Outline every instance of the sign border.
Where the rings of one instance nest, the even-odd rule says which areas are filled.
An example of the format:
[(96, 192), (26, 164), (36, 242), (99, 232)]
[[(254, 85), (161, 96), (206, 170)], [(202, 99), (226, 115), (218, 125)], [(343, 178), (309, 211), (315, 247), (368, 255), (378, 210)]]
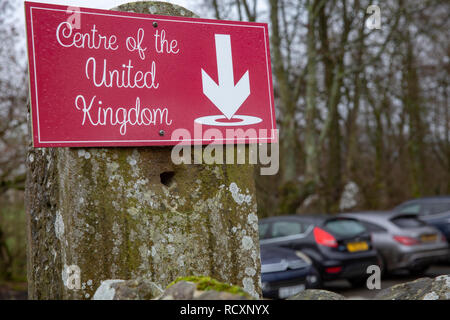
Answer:
[[(53, 7), (66, 7), (62, 5), (55, 5), (26, 1), (24, 2), (26, 15), (25, 20), (27, 24), (27, 16), (28, 12), (30, 16), (31, 40), (32, 46), (31, 50), (33, 59), (32, 64), (33, 70), (31, 67), (30, 59), (28, 59), (29, 71), (29, 82), (31, 105), (30, 104), (31, 121), (34, 122), (33, 107), (33, 102), (35, 102), (36, 108), (36, 116), (37, 134), (38, 142), (35, 141), (35, 134), (32, 126), (33, 147), (69, 146), (72, 144), (95, 144), (87, 147), (106, 147), (115, 146), (119, 147), (132, 146), (128, 145), (117, 145), (124, 143), (142, 143), (134, 146), (158, 146), (195, 143), (209, 144), (210, 142), (230, 144), (240, 140), (239, 138), (229, 138), (215, 139), (208, 143), (206, 139), (194, 139), (196, 138), (178, 140), (166, 139), (157, 139), (149, 140), (145, 139), (135, 140), (94, 140), (86, 141), (82, 140), (72, 141), (49, 141), (41, 140), (39, 115), (38, 92), (38, 85), (36, 75), (36, 66), (33, 21), (33, 9), (52, 11), (59, 11), (66, 12), (66, 9), (59, 9)], [(80, 14), (86, 14), (124, 18), (183, 23), (205, 24), (240, 27), (261, 28), (264, 34), (264, 41), (269, 97), (271, 120), (271, 137), (256, 137), (258, 138), (245, 137), (245, 141), (265, 142), (269, 143), (277, 142), (276, 126), (272, 78), (270, 54), (268, 50), (269, 45), (268, 30), (268, 24), (264, 23), (260, 23), (238, 22), (226, 20), (218, 20), (220, 23), (212, 19), (208, 19), (168, 16), (124, 12), (111, 10), (95, 9), (80, 7)], [(31, 92), (32, 88), (31, 83), (32, 72), (35, 79), (34, 90), (36, 95), (35, 100)], [(30, 49), (28, 46), (27, 52), (30, 58)], [(96, 145), (99, 143), (105, 143), (109, 145)], [(26, 24), (26, 31), (28, 32), (28, 27)]]

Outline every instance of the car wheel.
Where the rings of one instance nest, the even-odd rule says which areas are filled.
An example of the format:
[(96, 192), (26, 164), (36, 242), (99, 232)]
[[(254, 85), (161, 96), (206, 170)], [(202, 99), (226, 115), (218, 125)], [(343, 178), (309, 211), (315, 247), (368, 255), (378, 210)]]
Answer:
[(319, 272), (318, 273), (314, 267), (313, 271), (314, 270), (312, 273), (307, 276), (307, 282), (306, 289), (320, 289), (323, 287), (323, 283), (320, 275)]
[(357, 288), (358, 288), (362, 287), (366, 285), (367, 279), (366, 277), (358, 277), (356, 278), (352, 278), (348, 279), (348, 280), (352, 286), (352, 287)]

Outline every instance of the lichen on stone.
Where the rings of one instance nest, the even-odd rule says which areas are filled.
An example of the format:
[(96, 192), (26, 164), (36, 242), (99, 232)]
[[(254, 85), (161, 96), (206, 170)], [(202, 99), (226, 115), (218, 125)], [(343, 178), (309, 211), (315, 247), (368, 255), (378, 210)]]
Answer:
[(114, 287), (111, 285), (118, 283), (124, 282), (124, 280), (115, 279), (113, 280), (106, 280), (102, 281), (100, 286), (99, 287), (96, 291), (93, 297), (93, 300), (112, 300), (114, 299), (115, 291)]

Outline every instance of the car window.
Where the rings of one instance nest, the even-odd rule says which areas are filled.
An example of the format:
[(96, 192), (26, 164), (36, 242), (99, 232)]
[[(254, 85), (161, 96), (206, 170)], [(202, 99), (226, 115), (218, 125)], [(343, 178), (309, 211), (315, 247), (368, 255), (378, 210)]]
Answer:
[(314, 225), (314, 224), (307, 222), (302, 222), (302, 232), (304, 233), (309, 231), (313, 229)]
[(426, 215), (434, 214), (433, 213), (433, 204), (424, 204), (422, 207), (421, 214)]
[(366, 227), (366, 229), (370, 232), (387, 232), (385, 231), (387, 230), (382, 227), (375, 224), (363, 221), (360, 222)]
[(273, 223), (272, 228), (271, 237), (280, 237), (293, 235), (302, 233), (303, 229), (302, 228), (302, 224), (300, 223), (289, 221), (278, 221)]
[(401, 228), (415, 228), (419, 227), (426, 226), (426, 223), (420, 220), (416, 217), (410, 216), (399, 216), (401, 217), (396, 217), (390, 220), (395, 224), (395, 225)]
[(259, 237), (260, 239), (264, 239), (268, 238), (268, 235), (269, 223), (260, 223), (259, 226)]
[(421, 205), (419, 204), (409, 204), (411, 205), (407, 205), (400, 210), (400, 213), (412, 213), (416, 214), (421, 213)]
[(425, 204), (423, 207), (423, 214), (429, 215), (438, 214), (450, 210), (450, 203), (440, 202), (442, 203), (437, 203)]
[(325, 226), (327, 230), (331, 231), (333, 234), (341, 236), (354, 236), (361, 233), (366, 231), (366, 229), (359, 221), (350, 219), (338, 219), (336, 220), (331, 220), (327, 222), (326, 222)]

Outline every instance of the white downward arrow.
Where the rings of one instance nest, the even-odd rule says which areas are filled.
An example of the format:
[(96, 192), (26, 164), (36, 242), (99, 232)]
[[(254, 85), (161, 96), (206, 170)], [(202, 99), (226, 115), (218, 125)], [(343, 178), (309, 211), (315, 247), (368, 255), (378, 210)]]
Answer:
[(234, 83), (233, 63), (232, 58), (230, 35), (215, 34), (215, 39), (218, 74), (218, 79), (219, 83), (218, 86), (202, 68), (202, 78), (203, 92), (220, 111), (230, 120), (250, 94), (249, 74), (248, 69), (236, 85)]

